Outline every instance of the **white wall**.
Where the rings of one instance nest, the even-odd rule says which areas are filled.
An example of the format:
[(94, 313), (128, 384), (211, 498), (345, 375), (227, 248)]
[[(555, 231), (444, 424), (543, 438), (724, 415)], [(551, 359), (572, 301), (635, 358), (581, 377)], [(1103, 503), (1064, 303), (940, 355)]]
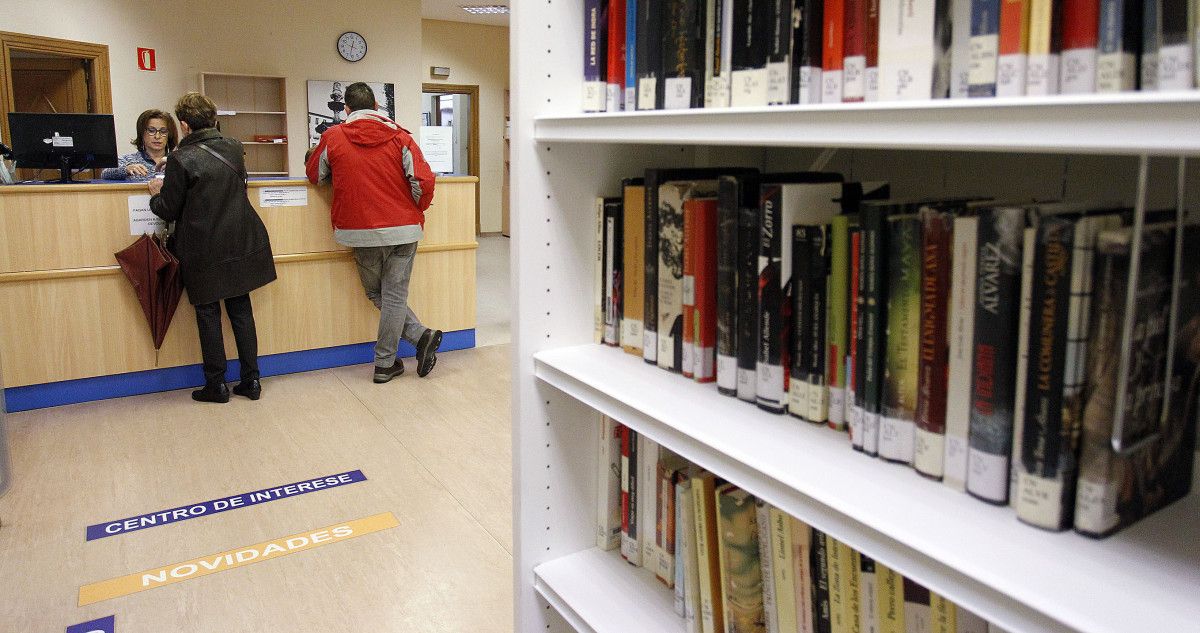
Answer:
[[(478, 85), (480, 90), (479, 104), (480, 126), (480, 226), (482, 233), (501, 231), (501, 195), (503, 176), (504, 91), (508, 87), (509, 53), (508, 28), (465, 23), (424, 20), (421, 76), (424, 83), (440, 83)], [(449, 66), (451, 70), (448, 80), (429, 79), (430, 66)]]
[[(421, 77), (429, 72), (422, 69), (421, 0), (359, 0), (341, 5), (319, 0), (251, 0), (247, 2), (196, 0), (189, 2), (135, 2), (115, 0), (58, 0), (52, 1), (0, 0), (0, 30), (104, 44), (109, 47), (113, 105), (119, 139), (132, 138), (137, 115), (146, 108), (155, 107), (171, 111), (177, 98), (187, 90), (198, 90), (201, 71), (286, 76), (290, 173), (303, 174), (303, 155), (307, 146), (306, 115), (307, 110), (306, 79), (378, 81), (396, 83), (397, 118), (407, 129), (419, 128)], [(353, 64), (340, 58), (335, 49), (336, 38), (347, 29), (357, 31), (367, 39), (368, 53), (362, 61)], [(157, 72), (138, 71), (136, 52), (137, 47), (156, 48)], [(122, 153), (129, 147), (119, 140)]]

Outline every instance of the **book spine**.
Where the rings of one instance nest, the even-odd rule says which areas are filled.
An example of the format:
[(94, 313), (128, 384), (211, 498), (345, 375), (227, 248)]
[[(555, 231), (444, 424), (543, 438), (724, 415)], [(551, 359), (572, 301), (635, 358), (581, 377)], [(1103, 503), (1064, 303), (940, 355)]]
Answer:
[(867, 0), (844, 0), (843, 77), (843, 102), (857, 102), (864, 101), (866, 96), (866, 65)]
[[(623, 102), (623, 109), (627, 111), (633, 111), (637, 109), (637, 85), (638, 81), (637, 60), (638, 50), (637, 46), (638, 10), (639, 0), (626, 0), (625, 13), (625, 52)], [(641, 0), (641, 2), (648, 2), (651, 0)]]
[(1143, 91), (1158, 91), (1158, 62), (1161, 45), (1161, 33), (1159, 17), (1160, 0), (1140, 0), (1142, 8), (1141, 33), (1142, 42), (1140, 56), (1137, 63), (1139, 71), (1138, 84), (1139, 89)]
[(605, 315), (604, 319), (605, 325), (603, 340), (605, 345), (618, 346), (620, 341), (623, 290), (622, 286), (623, 246), (622, 223), (623, 215), (621, 199), (605, 199), (604, 213), (605, 219)]
[(657, 87), (662, 56), (661, 41), (664, 2), (657, 0), (647, 0), (637, 4), (636, 45), (637, 49), (636, 64), (638, 81), (636, 102), (638, 110), (655, 110), (659, 97)]
[(1200, 8), (1189, 11), (1189, 5), (1195, 8), (1195, 3), (1187, 0), (1157, 0), (1159, 9), (1159, 44), (1156, 88), (1161, 91), (1189, 90), (1195, 86), (1193, 56), (1195, 44), (1195, 29), (1189, 27), (1189, 16), (1193, 16)]
[(719, 532), (718, 538), (721, 555), (721, 581), (725, 612), (725, 633), (761, 633), (764, 619), (762, 562), (759, 558), (758, 529), (754, 502), (749, 493), (726, 484), (717, 492)]
[(903, 577), (895, 571), (880, 563), (876, 562), (875, 566), (876, 572), (877, 612), (879, 633), (906, 633), (905, 604), (903, 590)]
[(703, 106), (703, 88), (701, 84), (703, 73), (703, 59), (698, 50), (703, 44), (702, 31), (703, 19), (698, 2), (691, 0), (666, 0), (666, 21), (664, 25), (662, 82), (659, 107), (666, 109), (685, 109)]
[(1018, 333), (1020, 277), (1024, 221), (1024, 209), (1011, 207), (990, 209), (982, 215), (979, 222), (975, 309), (974, 366), (972, 376), (967, 489), (973, 496), (992, 503), (1007, 503), (1015, 388), (1016, 349), (1013, 343)]
[(1000, 0), (972, 0), (971, 43), (971, 62), (969, 80), (969, 96), (974, 97), (988, 97), (996, 95), (997, 68), (1000, 31)]
[(832, 633), (832, 618), (830, 600), (829, 556), (829, 551), (826, 534), (813, 528), (812, 533), (812, 562), (814, 630), (818, 633)]
[(845, 631), (849, 633), (860, 633), (859, 614), (861, 610), (861, 562), (859, 553), (854, 550), (844, 543), (839, 542), (839, 562), (842, 567), (842, 587)]
[(607, 258), (606, 239), (605, 207), (603, 198), (596, 198), (594, 202), (595, 220), (595, 245), (593, 265), (594, 328), (594, 335), (593, 339), (595, 343), (603, 343), (605, 330), (606, 279), (605, 272)]
[(623, 427), (607, 416), (602, 416), (599, 424), (598, 467), (597, 547), (606, 551), (620, 547), (623, 524), (623, 504), (627, 502), (627, 491), (622, 478), (622, 464), (623, 460), (622, 445)]
[(863, 554), (858, 554), (860, 562), (860, 579), (859, 583), (860, 591), (859, 603), (860, 607), (858, 614), (859, 629), (860, 633), (878, 633), (879, 627), (877, 610), (878, 604), (878, 597), (876, 571), (876, 565), (874, 560)]
[(809, 262), (807, 268), (809, 300), (804, 307), (810, 314), (806, 321), (808, 326), (806, 352), (807, 381), (809, 385), (807, 418), (811, 423), (828, 424), (829, 394), (826, 376), (827, 302), (828, 270), (827, 225), (812, 226), (808, 236)]
[(586, 0), (584, 7), (584, 75), (582, 100), (584, 112), (599, 112), (605, 109), (606, 88), (605, 63), (606, 59), (605, 36), (606, 36), (604, 19), (607, 7), (606, 0)]
[(695, 270), (700, 244), (697, 233), (699, 202), (695, 200), (688, 200), (683, 203), (683, 233), (682, 244), (683, 248), (682, 263), (683, 268), (681, 309), (682, 325), (682, 350), (680, 370), (683, 376), (689, 378), (694, 377), (695, 357), (695, 321), (696, 289)]
[(658, 502), (660, 490), (658, 483), (658, 464), (660, 457), (658, 443), (646, 436), (640, 433), (638, 437), (639, 444), (638, 448), (639, 490), (637, 507), (639, 538), (642, 550), (641, 554), (643, 567), (654, 572), (658, 570), (659, 554), (659, 541)]
[(795, 579), (795, 599), (798, 633), (815, 633), (813, 554), (813, 531), (807, 524), (793, 517), (789, 517), (793, 554), (793, 575)]
[(824, 25), (823, 12), (823, 2), (819, 0), (796, 0), (793, 16), (793, 56), (792, 103), (803, 104), (821, 103), (823, 86), (822, 77), (822, 34)]
[(1023, 96), (1025, 92), (1028, 60), (1030, 25), (1030, 0), (1001, 0), (996, 91), (996, 96)]
[(759, 407), (774, 413), (783, 413), (785, 406), (784, 398), (786, 393), (783, 360), (783, 346), (787, 344), (786, 335), (788, 329), (783, 322), (782, 249), (783, 232), (781, 211), (782, 199), (782, 188), (775, 185), (764, 185), (762, 189), (761, 212), (761, 238), (758, 262), (759, 278), (759, 335), (756, 389), (756, 401)]
[(726, 176), (719, 179), (716, 261), (717, 343), (717, 382), (719, 393), (731, 396), (737, 396), (738, 380), (738, 306), (741, 294), (738, 284), (738, 237), (741, 194), (737, 177)]
[(621, 556), (632, 565), (641, 566), (642, 561), (637, 519), (638, 515), (638, 433), (627, 427), (622, 428), (622, 527)]
[(960, 607), (956, 607), (956, 617), (957, 633), (988, 633), (988, 622), (981, 617)]
[(1136, 90), (1138, 85), (1138, 62), (1142, 38), (1142, 0), (1102, 0), (1099, 27), (1096, 92), (1119, 92)]
[(922, 237), (920, 329), (918, 374), (919, 378), (916, 418), (916, 443), (914, 453), (914, 467), (918, 473), (940, 480), (944, 474), (945, 434), (945, 423), (949, 353), (947, 333), (948, 310), (952, 264), (952, 215), (931, 209), (922, 210)]
[(841, 543), (828, 534), (824, 536), (827, 557), (830, 623), (832, 633), (847, 633), (849, 624), (846, 620), (846, 603), (844, 574), (846, 567), (842, 559), (843, 549)]
[(1096, 72), (1098, 37), (1100, 13), (1099, 6), (1100, 0), (1063, 0), (1062, 54), (1060, 75), (1061, 79), (1061, 93), (1066, 94), (1092, 93), (1096, 91)]
[(923, 586), (908, 578), (904, 578), (902, 582), (902, 588), (904, 599), (904, 620), (906, 633), (927, 633), (931, 631), (932, 625), (931, 594), (929, 590)]
[(643, 276), (643, 358), (646, 363), (657, 364), (658, 336), (658, 303), (659, 215), (658, 207), (659, 193), (659, 184), (656, 172), (648, 170), (645, 176), (645, 199), (643, 225), (644, 243), (643, 253), (644, 257)]
[(655, 542), (657, 553), (656, 577), (670, 589), (674, 589), (675, 581), (675, 557), (676, 543), (675, 538), (676, 530), (675, 526), (676, 470), (668, 461), (660, 460), (657, 469), (657, 479), (656, 538)]
[(886, 211), (883, 207), (873, 206), (863, 210), (862, 231), (860, 292), (863, 298), (859, 316), (863, 333), (859, 357), (862, 367), (863, 451), (872, 456), (879, 454), (882, 395), (885, 327), (887, 320), (884, 283), (886, 272), (887, 236), (885, 232), (886, 220)]
[(686, 575), (687, 561), (687, 548), (691, 540), (685, 528), (689, 526), (684, 517), (686, 507), (684, 499), (691, 499), (690, 489), (685, 485), (687, 480), (680, 480), (674, 487), (674, 502), (673, 506), (674, 516), (674, 548), (673, 552), (674, 572), (674, 609), (676, 614), (682, 618), (687, 618), (686, 597), (688, 588)]
[(698, 382), (713, 382), (718, 378), (716, 365), (718, 337), (717, 293), (718, 223), (718, 205), (715, 199), (697, 200), (696, 227), (694, 234), (699, 244), (693, 251), (696, 258), (694, 269), (695, 282), (694, 333), (693, 375)]
[(712, 475), (705, 473), (693, 479), (692, 490), (695, 508), (696, 540), (698, 580), (699, 610), (696, 618), (700, 620), (703, 633), (722, 633), (724, 629), (724, 615), (720, 571), (720, 549), (717, 520), (715, 489)]
[(879, 16), (879, 48), (880, 100), (925, 100), (943, 97), (948, 89), (949, 71), (942, 59), (944, 46), (949, 47), (949, 40), (944, 38), (948, 31), (945, 27), (945, 17), (938, 11), (942, 2), (881, 2)]
[(709, 0), (706, 6), (708, 13), (706, 17), (706, 66), (705, 107), (728, 107), (730, 103), (730, 64), (729, 55), (731, 51), (732, 20), (734, 0)]
[(879, 65), (879, 22), (880, 0), (867, 0), (867, 15), (865, 41), (866, 47), (866, 69), (865, 73), (866, 81), (866, 89), (865, 100), (869, 102), (878, 101), (880, 92)]
[(767, 85), (767, 105), (780, 105), (789, 103), (791, 94), (790, 88), (792, 44), (793, 0), (770, 0), (769, 5), (771, 11), (767, 34), (768, 40), (768, 54), (766, 63)]
[(810, 384), (808, 373), (808, 357), (812, 344), (810, 320), (812, 315), (808, 307), (814, 298), (808, 269), (811, 261), (810, 250), (812, 246), (808, 233), (816, 227), (793, 225), (790, 237), (792, 243), (791, 319), (787, 326), (791, 330), (790, 378), (788, 385), (788, 410), (791, 415), (807, 419)]
[(761, 249), (761, 220), (758, 208), (740, 208), (738, 214), (737, 313), (737, 335), (738, 339), (737, 354), (737, 395), (739, 399), (750, 402), (756, 402), (757, 386), (757, 363), (760, 344), (759, 325), (759, 253)]
[(917, 404), (921, 299), (921, 223), (918, 217), (909, 215), (889, 220), (887, 258), (887, 315), (885, 337), (886, 351), (883, 357), (884, 373), (882, 396), (883, 415), (879, 435), (879, 455), (886, 460), (912, 464), (915, 447), (915, 421)]
[(1016, 505), (1018, 486), (1018, 471), (1020, 467), (1025, 423), (1026, 393), (1030, 342), (1029, 335), (1033, 314), (1034, 256), (1036, 252), (1037, 231), (1035, 227), (1025, 228), (1022, 255), (1021, 302), (1018, 327), (1016, 382), (1015, 389), (1012, 452), (1009, 473), (1009, 499), (1012, 504)]
[(949, 358), (945, 415), (946, 423), (943, 483), (959, 491), (965, 491), (967, 477), (969, 424), (971, 405), (971, 376), (973, 371), (975, 318), (974, 311), (978, 233), (978, 217), (959, 217), (953, 221), (953, 267), (951, 283), (948, 328)]
[(839, 103), (843, 102), (844, 52), (845, 0), (825, 0), (823, 4), (823, 21), (824, 25), (822, 39), (822, 91), (821, 102), (826, 103)]
[[(971, 16), (972, 0), (951, 0), (952, 41), (951, 46), (951, 85), (950, 94), (951, 98), (969, 98), (969, 85), (971, 50)], [(1042, 0), (1048, 3), (1054, 0)]]
[(684, 244), (683, 205), (687, 186), (682, 183), (668, 183), (660, 186), (658, 201), (658, 242), (657, 255), (658, 319), (657, 338), (658, 342), (657, 363), (659, 367), (675, 372), (681, 371), (683, 348), (683, 262)]
[(684, 560), (684, 583), (685, 587), (684, 616), (688, 633), (702, 633), (700, 613), (700, 564), (702, 559), (698, 551), (695, 495), (692, 490), (693, 484), (689, 479), (680, 485), (682, 504), (681, 509), (682, 525), (681, 554)]
[(763, 618), (760, 622), (760, 632), (764, 627), (767, 633), (780, 633), (776, 599), (775, 564), (772, 534), (772, 525), (770, 517), (771, 507), (761, 500), (756, 500), (755, 505), (758, 533), (757, 537), (759, 558), (761, 570)]
[(1062, 29), (1062, 2), (1058, 0), (1030, 0), (1029, 55), (1026, 73), (1026, 83), (1025, 94), (1033, 96), (1041, 96), (1058, 94), (1060, 90), (1060, 61)]
[(864, 343), (861, 316), (863, 301), (860, 282), (861, 276), (861, 230), (854, 228), (850, 235), (850, 273), (849, 278), (850, 288), (848, 300), (849, 306), (849, 326), (848, 337), (853, 339), (849, 344), (849, 356), (847, 367), (846, 417), (852, 446), (855, 450), (863, 450), (863, 411), (861, 395), (861, 364), (859, 360), (859, 351)]
[(828, 277), (826, 325), (826, 378), (829, 396), (828, 419), (829, 426), (836, 430), (846, 430), (845, 408), (846, 404), (847, 375), (846, 368), (849, 320), (850, 286), (850, 215), (839, 215), (833, 219), (830, 226), (828, 251), (830, 264)]
[(930, 633), (958, 633), (957, 618), (957, 607), (953, 602), (938, 594), (930, 592), (930, 598), (931, 624)]
[(624, 91), (625, 79), (626, 29), (626, 0), (608, 0), (607, 60), (606, 65), (607, 73), (606, 110), (611, 112), (622, 110), (625, 104)]
[(795, 572), (795, 548), (793, 544), (791, 519), (784, 511), (771, 506), (769, 513), (771, 552), (773, 556), (772, 567), (774, 582), (774, 596), (778, 625), (781, 632), (796, 633), (798, 625), (796, 596), (797, 586)]
[(623, 304), (621, 324), (621, 345), (626, 352), (639, 356), (643, 355), (644, 294), (645, 237), (644, 233), (645, 187), (641, 185), (626, 185), (624, 189), (623, 220), (623, 267), (622, 274)]
[(731, 105), (735, 107), (754, 107), (767, 105), (767, 73), (766, 69), (767, 39), (766, 25), (770, 19), (770, 3), (774, 0), (734, 0), (731, 85)]
[(1030, 319), (1027, 343), (1029, 360), (1025, 375), (1017, 378), (1025, 381), (1025, 391), (1021, 459), (1013, 468), (1018, 474), (1017, 497), (1014, 501), (1018, 518), (1035, 526), (1053, 530), (1065, 529), (1069, 524), (1070, 514), (1066, 504), (1066, 485), (1059, 471), (1060, 465), (1059, 438), (1064, 431), (1063, 408), (1064, 372), (1066, 363), (1069, 307), (1072, 300), (1072, 250), (1074, 222), (1069, 219), (1051, 217), (1042, 219), (1036, 231), (1033, 277), (1036, 281), (1031, 292)]

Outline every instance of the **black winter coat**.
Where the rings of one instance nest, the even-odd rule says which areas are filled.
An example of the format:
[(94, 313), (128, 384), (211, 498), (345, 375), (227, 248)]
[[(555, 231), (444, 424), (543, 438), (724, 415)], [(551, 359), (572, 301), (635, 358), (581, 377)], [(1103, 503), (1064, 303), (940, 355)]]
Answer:
[[(242, 144), (210, 128), (189, 134), (167, 158), (163, 189), (149, 201), (152, 212), (164, 220), (176, 222), (173, 251), (180, 260), (182, 279), (190, 301), (194, 305), (205, 304), (246, 294), (276, 279), (272, 253), (265, 226), (249, 201), (244, 179), (245, 169)], [(200, 146), (200, 142), (213, 149), (239, 170), (239, 174)]]

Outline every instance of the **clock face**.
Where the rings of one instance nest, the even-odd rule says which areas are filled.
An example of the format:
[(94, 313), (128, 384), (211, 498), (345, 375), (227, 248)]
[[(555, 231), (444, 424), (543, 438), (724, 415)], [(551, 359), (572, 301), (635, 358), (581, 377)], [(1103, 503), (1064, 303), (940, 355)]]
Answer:
[(337, 42), (337, 49), (341, 56), (348, 61), (352, 62), (356, 62), (364, 58), (367, 51), (367, 45), (365, 39), (359, 34), (355, 32), (346, 32), (341, 35)]

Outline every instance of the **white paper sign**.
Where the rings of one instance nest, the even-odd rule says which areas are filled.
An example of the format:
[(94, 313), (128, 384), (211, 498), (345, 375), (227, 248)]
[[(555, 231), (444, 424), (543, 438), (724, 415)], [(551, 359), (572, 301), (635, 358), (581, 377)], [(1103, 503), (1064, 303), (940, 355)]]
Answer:
[(166, 227), (166, 222), (152, 213), (150, 209), (150, 194), (128, 196), (128, 202), (130, 235), (137, 236), (145, 234), (153, 234)]
[(449, 126), (421, 126), (419, 144), (422, 152), (432, 171), (436, 173), (450, 173), (454, 171), (453, 162), (453, 128)]
[(259, 201), (261, 207), (304, 207), (308, 205), (308, 188), (304, 186), (285, 186), (283, 187), (263, 187), (259, 189)]

